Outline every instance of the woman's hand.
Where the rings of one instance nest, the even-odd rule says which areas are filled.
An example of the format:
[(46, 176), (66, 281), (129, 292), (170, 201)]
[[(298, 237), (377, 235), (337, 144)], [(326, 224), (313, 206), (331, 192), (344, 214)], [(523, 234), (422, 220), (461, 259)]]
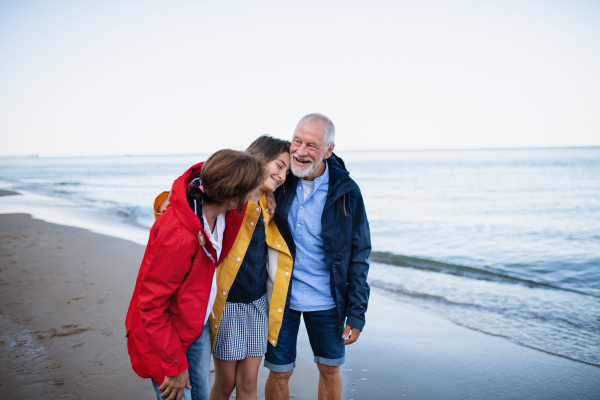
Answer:
[(191, 389), (191, 384), (190, 384), (188, 371), (187, 369), (175, 377), (171, 377), (165, 376), (164, 380), (162, 384), (158, 389), (163, 392), (160, 397), (167, 398), (167, 400), (181, 400), (183, 396), (185, 388)]
[(272, 192), (265, 192), (266, 204), (271, 217), (272, 218), (273, 218), (275, 213), (276, 203), (274, 195)]

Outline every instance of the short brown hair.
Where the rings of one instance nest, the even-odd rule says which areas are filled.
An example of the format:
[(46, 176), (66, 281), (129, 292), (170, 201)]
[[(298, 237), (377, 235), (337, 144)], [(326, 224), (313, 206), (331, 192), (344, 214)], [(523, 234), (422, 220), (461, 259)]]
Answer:
[(200, 174), (201, 184), (205, 192), (200, 191), (198, 183), (190, 183), (187, 191), (188, 195), (207, 203), (219, 203), (237, 198), (237, 208), (238, 212), (242, 211), (248, 192), (256, 188), (264, 179), (265, 163), (257, 157), (244, 152), (228, 149), (224, 149), (214, 153), (205, 161)]

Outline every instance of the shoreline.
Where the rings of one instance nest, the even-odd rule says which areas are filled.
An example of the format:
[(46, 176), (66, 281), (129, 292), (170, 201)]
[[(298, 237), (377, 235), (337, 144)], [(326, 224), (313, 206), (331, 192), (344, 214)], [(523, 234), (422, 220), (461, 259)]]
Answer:
[[(99, 399), (114, 398), (144, 399), (155, 398), (149, 381), (139, 378), (131, 369), (124, 336), (124, 319), (145, 247), (126, 240), (91, 232), (83, 229), (36, 220), (27, 214), (0, 214), (0, 299), (3, 305), (0, 314), (1, 390), (11, 398), (38, 398), (47, 397)], [(464, 398), (595, 399), (600, 385), (600, 368), (518, 345), (505, 338), (492, 336), (457, 325), (428, 311), (396, 302), (391, 294), (382, 289), (373, 288), (364, 332), (358, 342), (347, 348), (346, 363), (342, 368), (343, 399), (413, 398), (446, 399)], [(290, 392), (293, 399), (316, 399), (318, 376), (304, 327), (300, 327), (297, 365), (290, 383)], [(264, 398), (264, 383), (269, 371), (261, 366), (259, 373), (259, 398)], [(0, 197), (16, 193), (0, 189)]]
[[(113, 398), (150, 399), (154, 396), (150, 383), (131, 371), (124, 335), (124, 318), (144, 249), (141, 245), (79, 229), (36, 220), (25, 214), (0, 214), (0, 263), (0, 299), (3, 305), (0, 316), (2, 391), (11, 398), (34, 398), (49, 397), (99, 399)], [(365, 329), (358, 342), (347, 348), (346, 363), (342, 368), (344, 399), (410, 398), (451, 399), (457, 398), (597, 399), (597, 389), (600, 385), (600, 368), (523, 347), (503, 338), (491, 336), (459, 326), (431, 313), (397, 303), (382, 290), (373, 290)], [(305, 332), (301, 326), (298, 348), (298, 365), (290, 382), (290, 392), (293, 399), (315, 399), (318, 376)], [(264, 397), (262, 390), (269, 370), (261, 366), (259, 373), (259, 399)]]

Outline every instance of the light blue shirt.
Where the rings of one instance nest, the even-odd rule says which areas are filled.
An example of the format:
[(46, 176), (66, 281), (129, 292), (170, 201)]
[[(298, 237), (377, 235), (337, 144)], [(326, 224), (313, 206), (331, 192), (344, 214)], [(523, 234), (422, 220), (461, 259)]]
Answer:
[(292, 289), (290, 303), (291, 308), (298, 311), (318, 311), (330, 309), (336, 306), (331, 294), (330, 279), (330, 270), (325, 261), (322, 233), (321, 219), (329, 187), (329, 169), (325, 161), (326, 169), (323, 175), (314, 180), (314, 190), (305, 198), (302, 182), (298, 180), (295, 197), (288, 215), (288, 222), (296, 247), (296, 255), (292, 279)]

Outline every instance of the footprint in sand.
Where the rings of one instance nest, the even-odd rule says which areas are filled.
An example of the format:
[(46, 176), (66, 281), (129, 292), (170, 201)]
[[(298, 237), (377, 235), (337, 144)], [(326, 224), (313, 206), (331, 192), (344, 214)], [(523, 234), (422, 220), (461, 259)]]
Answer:
[(74, 297), (69, 300), (67, 300), (67, 304), (70, 304), (72, 300), (73, 301), (77, 301), (86, 298), (83, 296), (76, 296), (78, 297)]
[(95, 355), (92, 360), (92, 364), (96, 366), (103, 366), (104, 364), (104, 362), (102, 360), (100, 355)]
[(74, 335), (91, 330), (90, 326), (82, 328), (75, 324), (71, 324), (62, 326), (62, 330), (58, 331), (56, 328), (52, 327), (48, 330), (44, 331), (38, 331), (34, 332), (37, 336), (37, 338), (41, 340), (46, 339), (57, 337), (62, 337)]
[(60, 386), (65, 384), (66, 382), (67, 381), (63, 378), (54, 378), (51, 383), (54, 386)]
[[(21, 375), (29, 375), (33, 373), (33, 371), (29, 368), (25, 366), (19, 366), (14, 369), (14, 371), (15, 373)], [(15, 358), (17, 358), (16, 356)]]

